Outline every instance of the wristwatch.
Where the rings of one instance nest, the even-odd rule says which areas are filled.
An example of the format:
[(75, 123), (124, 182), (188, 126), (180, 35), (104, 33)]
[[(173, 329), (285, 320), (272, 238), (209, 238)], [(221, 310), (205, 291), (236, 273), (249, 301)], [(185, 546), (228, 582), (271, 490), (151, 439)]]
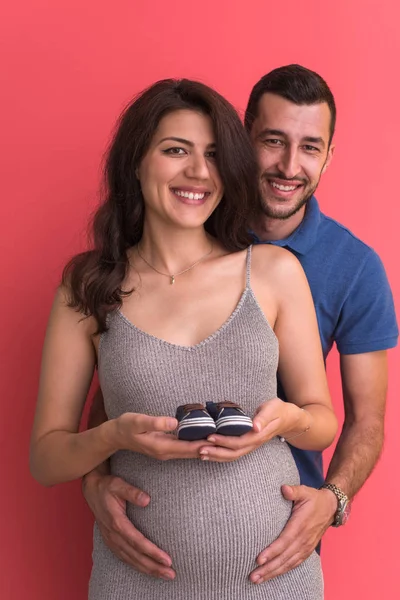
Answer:
[(338, 487), (334, 484), (330, 483), (325, 483), (318, 489), (328, 489), (334, 493), (337, 499), (338, 505), (337, 510), (334, 516), (334, 520), (332, 524), (333, 527), (338, 527), (346, 524), (350, 515), (351, 509), (351, 504), (346, 494)]

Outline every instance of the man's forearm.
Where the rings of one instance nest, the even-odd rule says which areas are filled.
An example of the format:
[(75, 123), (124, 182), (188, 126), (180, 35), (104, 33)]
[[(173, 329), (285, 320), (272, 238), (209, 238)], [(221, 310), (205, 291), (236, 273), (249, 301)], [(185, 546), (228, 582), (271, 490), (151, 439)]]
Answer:
[(327, 472), (326, 481), (336, 484), (349, 498), (353, 498), (363, 485), (373, 470), (381, 454), (384, 437), (384, 428), (382, 419), (369, 420), (365, 419), (359, 422), (345, 423), (343, 429)]
[(363, 485), (371, 473), (377, 462), (381, 453), (384, 439), (384, 424), (388, 375), (386, 350), (355, 355), (340, 355), (340, 361), (345, 417), (344, 426), (327, 473), (326, 481), (337, 485), (349, 498), (353, 498)]
[[(98, 426), (108, 420), (107, 415), (105, 411), (103, 399), (100, 388), (98, 388), (93, 399), (88, 418), (87, 428), (90, 429)], [(95, 479), (99, 475), (108, 475), (110, 472), (110, 461), (107, 459), (82, 478), (83, 490), (88, 480)]]
[(108, 420), (107, 414), (105, 410), (103, 396), (100, 388), (98, 388), (93, 398), (88, 418), (88, 423), (87, 428), (90, 429), (98, 426)]

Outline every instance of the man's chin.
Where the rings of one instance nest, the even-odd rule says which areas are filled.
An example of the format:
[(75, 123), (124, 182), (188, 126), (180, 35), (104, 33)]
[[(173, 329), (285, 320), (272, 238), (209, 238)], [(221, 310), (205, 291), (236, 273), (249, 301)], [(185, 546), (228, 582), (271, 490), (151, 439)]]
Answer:
[(286, 220), (290, 218), (299, 212), (309, 201), (310, 197), (307, 197), (298, 202), (294, 205), (289, 206), (287, 205), (282, 205), (280, 206), (274, 203), (266, 202), (262, 200), (262, 211), (266, 216), (270, 218), (282, 220)]

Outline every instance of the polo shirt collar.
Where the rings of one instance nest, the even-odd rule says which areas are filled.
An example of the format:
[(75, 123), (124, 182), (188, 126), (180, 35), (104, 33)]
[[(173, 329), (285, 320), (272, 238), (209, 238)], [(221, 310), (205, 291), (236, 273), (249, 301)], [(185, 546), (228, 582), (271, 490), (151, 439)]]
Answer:
[(314, 195), (308, 203), (304, 218), (300, 224), (293, 233), (285, 239), (268, 242), (261, 242), (256, 235), (252, 232), (251, 233), (254, 238), (255, 243), (270, 243), (277, 246), (290, 248), (290, 249), (299, 254), (306, 254), (313, 246), (317, 239), (318, 229), (321, 219), (321, 214), (318, 203)]

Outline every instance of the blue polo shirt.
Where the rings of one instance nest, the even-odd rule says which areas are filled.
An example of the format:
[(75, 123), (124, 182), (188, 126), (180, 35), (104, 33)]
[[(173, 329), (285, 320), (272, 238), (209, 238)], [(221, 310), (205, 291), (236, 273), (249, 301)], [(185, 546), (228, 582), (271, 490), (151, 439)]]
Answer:
[[(395, 347), (397, 343), (398, 331), (392, 294), (382, 262), (376, 252), (351, 233), (347, 228), (321, 213), (316, 199), (314, 196), (309, 202), (304, 219), (296, 230), (287, 239), (270, 242), (262, 242), (253, 234), (255, 243), (271, 243), (288, 249), (299, 259), (308, 279), (316, 310), (324, 357), (325, 360), (335, 342), (340, 354), (357, 354), (384, 350)], [(324, 482), (321, 452), (300, 450), (290, 446), (300, 473), (302, 484), (318, 488)], [(278, 396), (286, 401), (285, 394), (278, 377)]]

